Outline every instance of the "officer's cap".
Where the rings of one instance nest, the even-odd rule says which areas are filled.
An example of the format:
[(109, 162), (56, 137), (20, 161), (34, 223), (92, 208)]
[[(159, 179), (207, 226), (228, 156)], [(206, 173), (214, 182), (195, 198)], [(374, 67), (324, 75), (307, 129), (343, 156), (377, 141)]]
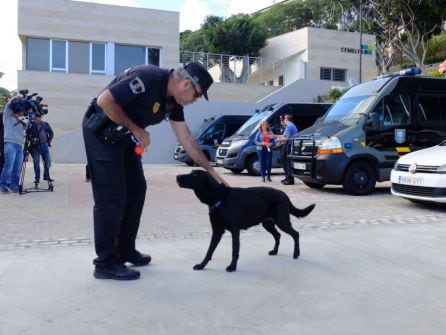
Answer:
[(196, 62), (190, 62), (184, 67), (185, 69), (189, 74), (194, 82), (194, 84), (198, 84), (201, 88), (204, 96), (207, 101), (208, 99), (207, 91), (212, 84), (213, 83), (213, 79), (212, 78), (208, 72), (203, 66)]

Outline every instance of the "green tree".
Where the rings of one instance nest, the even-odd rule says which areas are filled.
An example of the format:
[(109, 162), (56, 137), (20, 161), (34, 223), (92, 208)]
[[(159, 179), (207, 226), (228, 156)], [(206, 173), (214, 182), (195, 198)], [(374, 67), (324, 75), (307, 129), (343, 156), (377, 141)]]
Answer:
[(242, 69), (241, 73), (238, 77), (230, 67), (228, 58), (224, 58), (220, 60), (214, 60), (219, 64), (221, 72), (221, 81), (231, 81), (242, 82), (246, 82), (250, 69), (249, 57), (255, 57), (259, 55), (259, 51), (266, 45), (267, 31), (260, 23), (254, 21), (251, 16), (244, 14), (238, 14), (221, 21), (213, 19), (211, 23), (207, 20), (201, 29), (205, 41), (209, 52), (219, 54), (234, 55), (234, 60), (242, 61)]
[(376, 17), (375, 23), (380, 27), (381, 34), (379, 37), (388, 46), (384, 52), (394, 53), (398, 50), (407, 58), (419, 67), (423, 66), (425, 62), (429, 46), (429, 41), (432, 36), (439, 33), (442, 25), (446, 16), (446, 8), (444, 0), (369, 0)]
[[(6, 99), (10, 94), (10, 92), (6, 89), (2, 87), (0, 87), (0, 111), (3, 111), (4, 107), (6, 103)], [(0, 75), (3, 75), (2, 71), (1, 73), (0, 71)]]
[(267, 11), (258, 13), (254, 15), (254, 20), (266, 28), (268, 38), (306, 27), (311, 25), (312, 15), (311, 9), (307, 7), (305, 2), (299, 2), (290, 2), (283, 4), (278, 4), (273, 6)]

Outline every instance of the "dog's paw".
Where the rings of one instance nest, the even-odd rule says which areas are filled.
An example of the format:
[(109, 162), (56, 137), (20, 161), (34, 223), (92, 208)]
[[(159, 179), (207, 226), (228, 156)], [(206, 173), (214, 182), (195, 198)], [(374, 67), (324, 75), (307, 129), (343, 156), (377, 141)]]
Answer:
[(299, 254), (295, 254), (297, 253), (293, 254), (293, 258), (296, 259), (301, 255)]
[(278, 253), (278, 251), (276, 250), (272, 250), (267, 253), (272, 256), (279, 254)]
[(192, 268), (195, 270), (203, 270), (205, 266), (201, 264), (197, 264)]
[(232, 272), (236, 271), (236, 266), (229, 265), (226, 269), (227, 272)]

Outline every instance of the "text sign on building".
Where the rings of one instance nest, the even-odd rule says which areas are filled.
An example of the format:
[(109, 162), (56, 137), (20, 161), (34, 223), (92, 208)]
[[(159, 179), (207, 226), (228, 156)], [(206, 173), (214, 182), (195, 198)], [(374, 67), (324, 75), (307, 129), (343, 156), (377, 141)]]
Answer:
[(372, 55), (373, 53), (373, 46), (371, 45), (367, 45), (363, 44), (365, 45), (361, 45), (361, 49), (357, 48), (345, 47), (341, 47), (341, 52), (347, 53), (358, 54), (361, 52), (366, 55)]

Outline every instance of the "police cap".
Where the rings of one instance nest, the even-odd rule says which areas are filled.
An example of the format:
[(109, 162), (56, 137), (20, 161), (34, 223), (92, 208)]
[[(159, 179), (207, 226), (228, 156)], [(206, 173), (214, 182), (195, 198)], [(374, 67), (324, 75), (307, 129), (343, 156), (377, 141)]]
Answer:
[(203, 66), (196, 62), (190, 62), (184, 67), (185, 69), (189, 74), (194, 82), (194, 84), (196, 84), (200, 85), (204, 97), (205, 97), (207, 101), (208, 99), (207, 91), (212, 84), (213, 80), (211, 76), (208, 72)]

